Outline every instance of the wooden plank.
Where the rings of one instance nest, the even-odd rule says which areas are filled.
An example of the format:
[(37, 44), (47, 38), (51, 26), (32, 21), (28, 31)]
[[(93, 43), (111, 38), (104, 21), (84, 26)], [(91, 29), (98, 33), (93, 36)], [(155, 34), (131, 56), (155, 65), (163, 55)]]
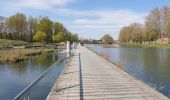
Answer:
[[(111, 63), (96, 54), (84, 47), (81, 47), (80, 50), (75, 50), (74, 55), (76, 56), (73, 56), (68, 64), (65, 68), (64, 72), (59, 78), (56, 82), (52, 90), (49, 94), (46, 100), (99, 100), (108, 99), (113, 100), (169, 100), (168, 98), (135, 78), (127, 73), (123, 71)], [(79, 63), (78, 51), (80, 51), (81, 64), (80, 68)]]

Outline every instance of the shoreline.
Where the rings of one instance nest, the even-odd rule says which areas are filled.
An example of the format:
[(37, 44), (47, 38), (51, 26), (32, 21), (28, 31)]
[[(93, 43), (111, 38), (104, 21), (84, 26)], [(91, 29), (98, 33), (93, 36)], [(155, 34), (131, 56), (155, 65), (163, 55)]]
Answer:
[(119, 45), (126, 46), (140, 47), (145, 47), (158, 48), (170, 48), (170, 44), (145, 44), (131, 43), (119, 43)]
[(53, 49), (44, 49), (40, 48), (42, 49), (19, 49), (5, 50), (1, 50), (0, 53), (0, 64), (9, 63), (14, 62), (18, 62), (28, 59), (29, 56), (33, 56), (42, 54), (43, 53), (47, 53), (52, 52), (55, 50)]

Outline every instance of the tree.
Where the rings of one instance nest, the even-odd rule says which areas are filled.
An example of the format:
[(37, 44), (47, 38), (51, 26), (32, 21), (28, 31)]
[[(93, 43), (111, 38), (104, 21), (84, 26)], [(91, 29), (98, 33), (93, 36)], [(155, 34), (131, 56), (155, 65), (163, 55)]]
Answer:
[(142, 38), (143, 28), (142, 24), (138, 23), (133, 23), (130, 25), (131, 29), (131, 34), (130, 32), (131, 36), (131, 40), (132, 38), (133, 42), (138, 42), (136, 43), (140, 42), (141, 43), (142, 42)]
[(64, 42), (64, 33), (63, 32), (59, 32), (58, 34), (53, 36), (53, 41), (58, 42)]
[(34, 41), (41, 42), (43, 42), (47, 37), (46, 33), (40, 31), (36, 32), (36, 33), (33, 37)]
[(131, 34), (132, 28), (129, 26), (125, 26), (127, 27), (123, 27), (120, 31), (119, 37), (119, 41), (124, 42), (129, 42), (131, 39)]
[(2, 35), (5, 34), (7, 35), (6, 30), (6, 18), (1, 16), (0, 17), (0, 39), (4, 39), (6, 38)]
[[(6, 39), (17, 40), (21, 40), (29, 42), (33, 42), (34, 37), (35, 33), (40, 32), (38, 31), (45, 33), (46, 35), (46, 36), (45, 40), (42, 41), (50, 43), (53, 42), (52, 39), (54, 36), (52, 35), (56, 35), (55, 36), (58, 34), (62, 37), (60, 41), (75, 40), (76, 36), (72, 36), (73, 34), (67, 30), (62, 23), (56, 22), (51, 21), (48, 17), (45, 17), (35, 18), (31, 16), (27, 17), (25, 14), (21, 13), (18, 13), (12, 16), (7, 17), (9, 18), (1, 17), (0, 15), (0, 39)], [(60, 32), (62, 32), (62, 36), (61, 34)]]
[(73, 42), (77, 42), (78, 41), (78, 37), (77, 34), (73, 34), (72, 32), (70, 41)]
[(52, 42), (52, 38), (53, 28), (53, 22), (47, 17), (42, 17), (42, 19), (41, 17), (37, 27), (37, 31), (40, 31), (46, 33), (47, 36), (46, 41), (47, 42), (49, 43)]
[(7, 22), (8, 27), (10, 28), (10, 32), (13, 33), (13, 38), (16, 39), (24, 40), (23, 37), (24, 33), (25, 33), (27, 21), (26, 20), (26, 16), (25, 15), (21, 13), (17, 13), (16, 15), (12, 16), (10, 16)]
[[(26, 23), (28, 22), (26, 21), (26, 16), (23, 14), (22, 13), (18, 13), (15, 16), (16, 17), (16, 20), (15, 21), (17, 22), (15, 24), (16, 24), (16, 27), (20, 35), (20, 38), (21, 40), (25, 40), (25, 38), (24, 38), (25, 37), (24, 35), (25, 35)], [(23, 37), (24, 36), (24, 37)]]
[(154, 33), (154, 29), (151, 27), (153, 27), (151, 23), (150, 25), (150, 22), (147, 20), (146, 19), (144, 28), (143, 33), (143, 40), (146, 41), (152, 41), (156, 40), (156, 38), (158, 35)]
[(153, 41), (160, 37), (161, 33), (161, 27), (162, 29), (161, 22), (161, 13), (159, 9), (157, 8), (156, 8), (152, 10), (147, 17), (145, 22), (145, 26), (146, 30), (145, 28), (146, 33), (149, 33), (150, 34), (150, 38), (152, 42)]
[(29, 42), (33, 42), (33, 35), (35, 34), (37, 25), (38, 24), (37, 19), (32, 17), (33, 16), (29, 16), (27, 24), (28, 31), (26, 32), (28, 32), (27, 37), (28, 35), (28, 40)]
[(16, 33), (15, 26), (15, 17), (14, 16), (10, 16), (7, 20), (8, 34), (11, 34), (11, 39), (16, 39), (18, 38), (14, 37), (15, 31)]
[(162, 15), (162, 31), (163, 33), (168, 35), (170, 39), (170, 8), (168, 7), (164, 7), (161, 9)]
[(54, 33), (55, 35), (60, 32), (63, 32), (64, 31), (64, 27), (63, 24), (59, 23), (60, 22), (55, 22), (54, 25)]
[(103, 43), (108, 43), (113, 42), (113, 38), (108, 34), (105, 34), (101, 39)]
[(144, 26), (142, 24), (138, 23), (134, 23), (126, 27), (123, 27), (120, 32), (119, 39), (120, 41), (125, 42), (129, 42), (127, 41), (132, 40), (134, 42), (138, 42), (147, 41), (152, 42), (150, 41), (155, 41), (159, 38), (162, 38), (162, 34), (163, 36), (164, 34), (169, 36), (170, 39), (170, 8), (166, 7), (164, 7), (160, 9), (156, 8), (151, 11), (147, 17), (145, 21)]

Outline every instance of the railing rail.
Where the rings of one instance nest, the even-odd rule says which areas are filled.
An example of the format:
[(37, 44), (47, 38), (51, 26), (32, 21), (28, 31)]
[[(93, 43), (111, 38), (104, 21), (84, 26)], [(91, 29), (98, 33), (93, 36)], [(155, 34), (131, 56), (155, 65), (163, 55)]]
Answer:
[(46, 71), (41, 74), (30, 84), (22, 91), (15, 97), (14, 96), (13, 100), (29, 100), (30, 99), (29, 95), (30, 96), (31, 89), (35, 86), (36, 86), (37, 83), (51, 70), (54, 66), (58, 64), (62, 61), (66, 59), (66, 57), (67, 53), (63, 54), (52, 66), (51, 64), (51, 68), (50, 66)]

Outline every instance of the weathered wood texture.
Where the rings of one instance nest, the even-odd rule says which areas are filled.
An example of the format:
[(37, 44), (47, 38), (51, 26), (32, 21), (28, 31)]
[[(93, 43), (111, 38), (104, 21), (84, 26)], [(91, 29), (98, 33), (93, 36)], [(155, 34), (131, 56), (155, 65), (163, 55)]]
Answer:
[(81, 47), (80, 50), (81, 66), (79, 66), (79, 61), (78, 50), (74, 51), (75, 56), (73, 56), (68, 64), (65, 68), (64, 72), (59, 78), (56, 82), (52, 90), (49, 95), (48, 94), (47, 100), (168, 100), (168, 98), (164, 96), (160, 93), (145, 84), (133, 77), (128, 74), (109, 62), (91, 51), (84, 47)]

